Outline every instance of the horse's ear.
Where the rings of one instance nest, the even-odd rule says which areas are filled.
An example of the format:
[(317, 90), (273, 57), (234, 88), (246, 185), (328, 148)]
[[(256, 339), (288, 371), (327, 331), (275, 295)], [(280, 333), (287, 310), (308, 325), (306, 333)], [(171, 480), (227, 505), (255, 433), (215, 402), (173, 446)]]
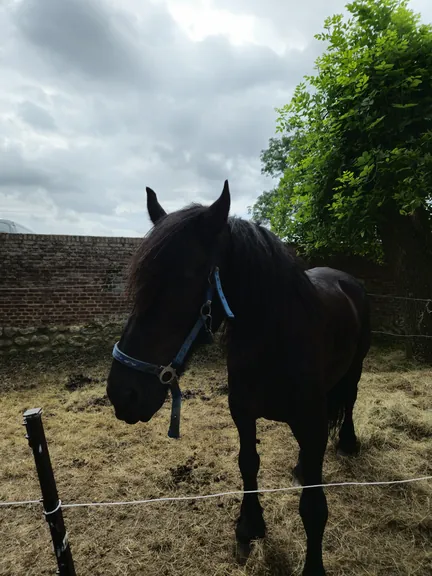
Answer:
[(219, 198), (209, 207), (205, 216), (205, 230), (207, 234), (215, 235), (219, 233), (227, 222), (230, 209), (230, 203), (231, 201), (228, 180), (225, 180), (223, 190)]
[(147, 207), (150, 218), (153, 224), (155, 224), (164, 216), (166, 216), (166, 212), (158, 202), (156, 193), (150, 188), (146, 186), (147, 198)]

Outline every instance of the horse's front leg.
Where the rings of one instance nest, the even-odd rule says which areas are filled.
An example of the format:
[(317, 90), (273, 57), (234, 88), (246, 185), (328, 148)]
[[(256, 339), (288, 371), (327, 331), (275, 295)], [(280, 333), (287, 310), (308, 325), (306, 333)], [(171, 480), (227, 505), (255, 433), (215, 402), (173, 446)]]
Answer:
[[(258, 489), (257, 477), (260, 464), (260, 458), (257, 452), (256, 445), (256, 420), (244, 414), (230, 398), (230, 408), (232, 416), (238, 430), (240, 442), (239, 461), (239, 466), (243, 482), (243, 487), (244, 491), (252, 491)], [(257, 492), (250, 494), (244, 494), (236, 529), (236, 538), (239, 544), (248, 547), (251, 541), (265, 536), (266, 529), (262, 510)]]

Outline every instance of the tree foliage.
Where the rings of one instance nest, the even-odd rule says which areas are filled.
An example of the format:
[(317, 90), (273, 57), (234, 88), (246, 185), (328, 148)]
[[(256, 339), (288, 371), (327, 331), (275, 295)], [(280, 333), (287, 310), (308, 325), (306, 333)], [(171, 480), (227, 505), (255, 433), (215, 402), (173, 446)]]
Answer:
[(268, 149), (262, 151), (260, 157), (262, 164), (262, 173), (274, 177), (283, 175), (287, 166), (287, 158), (290, 148), (291, 139), (288, 135), (283, 135), (279, 138), (270, 138)]
[[(306, 253), (328, 253), (342, 251), (364, 255), (379, 261), (383, 254), (382, 229), (396, 216), (410, 216), (420, 209), (430, 230), (432, 190), (432, 26), (420, 24), (420, 17), (408, 8), (408, 0), (356, 0), (347, 5), (349, 19), (337, 14), (326, 19), (323, 32), (315, 37), (327, 44), (325, 52), (316, 61), (316, 74), (307, 77), (296, 88), (290, 103), (278, 110), (277, 131), (283, 138), (271, 140), (269, 149), (261, 154), (265, 173), (273, 175), (283, 174), (276, 189), (261, 195), (252, 210), (253, 218), (268, 220), (273, 230), (283, 238), (298, 243)], [(284, 142), (288, 144), (283, 162)]]
[[(290, 146), (291, 139), (288, 135), (283, 135), (279, 138), (270, 138), (268, 149), (261, 151), (260, 159), (262, 164), (261, 173), (273, 177), (281, 178), (283, 175), (287, 166), (287, 158)], [(254, 221), (259, 221), (263, 224), (270, 224), (273, 202), (274, 198), (277, 194), (277, 189), (273, 188), (272, 190), (263, 192), (252, 207), (248, 207)]]

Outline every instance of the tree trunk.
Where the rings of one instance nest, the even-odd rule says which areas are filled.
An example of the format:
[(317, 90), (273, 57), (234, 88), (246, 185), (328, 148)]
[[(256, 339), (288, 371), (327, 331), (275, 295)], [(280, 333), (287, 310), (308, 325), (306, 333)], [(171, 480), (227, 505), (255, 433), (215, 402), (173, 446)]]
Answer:
[[(429, 217), (425, 210), (419, 209), (411, 216), (402, 216), (395, 208), (391, 209), (387, 208), (385, 216), (379, 230), (383, 243), (384, 255), (393, 272), (398, 295), (419, 300), (402, 300), (402, 305), (405, 333), (415, 335), (412, 339), (406, 338), (407, 354), (432, 364), (432, 227)], [(427, 338), (421, 336), (431, 336)]]

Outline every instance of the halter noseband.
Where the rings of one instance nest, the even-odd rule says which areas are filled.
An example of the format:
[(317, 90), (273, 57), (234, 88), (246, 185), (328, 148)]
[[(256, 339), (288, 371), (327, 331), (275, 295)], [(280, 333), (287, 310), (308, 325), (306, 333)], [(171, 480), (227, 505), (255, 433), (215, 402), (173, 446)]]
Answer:
[(168, 436), (172, 438), (179, 438), (180, 415), (181, 407), (181, 393), (178, 382), (179, 378), (178, 370), (183, 364), (187, 354), (202, 328), (204, 327), (208, 335), (213, 339), (211, 307), (215, 287), (225, 313), (228, 318), (234, 318), (223, 291), (221, 284), (218, 267), (214, 267), (209, 276), (209, 284), (206, 296), (206, 300), (201, 307), (199, 316), (194, 326), (186, 338), (179, 351), (172, 362), (166, 366), (161, 366), (136, 359), (129, 356), (120, 350), (117, 342), (114, 346), (112, 353), (114, 359), (128, 367), (145, 373), (154, 375), (158, 377), (161, 384), (169, 386), (171, 390), (172, 400), (172, 405), (170, 425)]

